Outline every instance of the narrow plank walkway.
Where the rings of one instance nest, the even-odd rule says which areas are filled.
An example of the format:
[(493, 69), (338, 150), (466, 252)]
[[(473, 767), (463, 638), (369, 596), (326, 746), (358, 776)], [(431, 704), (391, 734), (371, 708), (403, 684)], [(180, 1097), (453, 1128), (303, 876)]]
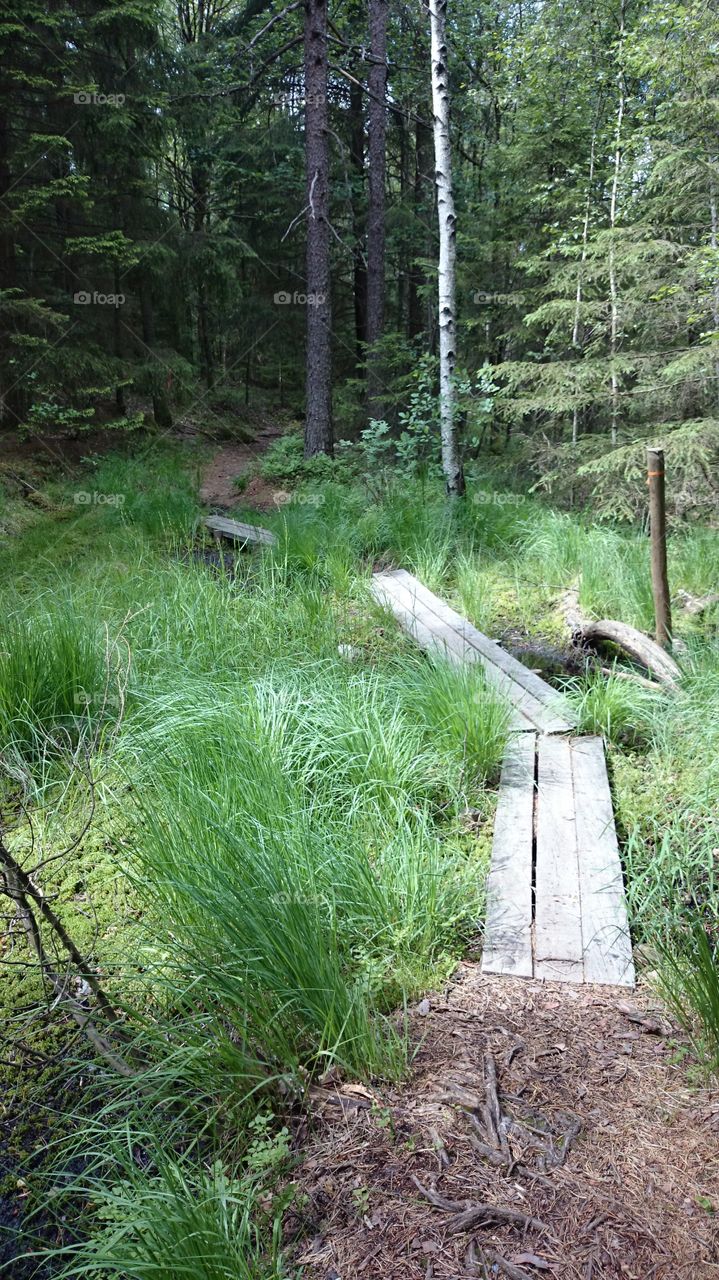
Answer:
[(538, 676), (503, 650), (499, 644), (484, 635), (421, 584), (414, 576), (402, 569), (374, 574), (371, 589), (377, 600), (390, 608), (397, 619), (423, 649), (442, 653), (450, 662), (480, 662), (489, 683), (507, 697), (513, 708), (513, 730), (564, 733), (575, 727), (576, 719), (566, 700)]
[(373, 592), (421, 647), (455, 662), (480, 661), (491, 684), (507, 696), (513, 707), (512, 730), (502, 768), (487, 892), (487, 906), (482, 971), (546, 980), (633, 986), (635, 978), (621, 866), (602, 738), (563, 736), (577, 726), (572, 710), (556, 691), (469, 624), (408, 573), (402, 570), (373, 575)]
[(266, 545), (277, 545), (277, 536), (269, 530), (224, 517), (218, 516), (210, 516), (205, 519), (205, 526), (218, 538), (223, 537), (239, 544), (255, 543)]

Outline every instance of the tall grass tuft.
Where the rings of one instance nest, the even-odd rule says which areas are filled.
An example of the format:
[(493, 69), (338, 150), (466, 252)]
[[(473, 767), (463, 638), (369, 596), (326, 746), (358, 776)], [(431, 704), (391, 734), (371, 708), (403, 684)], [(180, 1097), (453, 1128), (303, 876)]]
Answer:
[(125, 747), (141, 764), (142, 821), (136, 828), (135, 871), (144, 900), (152, 903), (158, 945), (170, 934), (178, 987), (194, 979), (253, 1054), (277, 1069), (319, 1068), (336, 1061), (354, 1075), (399, 1073), (404, 1051), (399, 1035), (380, 1017), (381, 1007), (423, 988), (452, 949), (477, 904), (466, 859), (452, 841), (440, 839), (431, 815), (454, 794), (442, 770), (443, 758), (399, 705), (396, 695), (369, 672), (350, 673), (337, 661), (294, 674), (281, 667), (246, 687), (196, 687), (148, 703)]
[(566, 688), (567, 696), (576, 709), (579, 732), (599, 734), (615, 744), (636, 744), (649, 738), (662, 712), (668, 695), (660, 690), (655, 691), (629, 679), (617, 672), (590, 671), (581, 679), (568, 682)]
[(495, 781), (498, 777), (507, 738), (511, 711), (508, 703), (488, 687), (482, 668), (475, 664), (454, 665), (440, 658), (407, 657), (396, 669), (393, 682), (401, 704), (421, 728), (425, 742), (432, 744), (433, 749), (461, 764), (463, 780), (468, 786)]
[(11, 618), (5, 625), (0, 643), (0, 750), (22, 757), (33, 757), (43, 752), (49, 738), (58, 737), (66, 743), (74, 741), (108, 711), (112, 698), (108, 685), (109, 678), (108, 661), (99, 629), (73, 610), (71, 601), (58, 603), (53, 610)]
[(682, 942), (676, 947), (661, 946), (662, 964), (660, 978), (663, 991), (675, 1016), (688, 1035), (700, 1059), (711, 1073), (719, 1076), (719, 946), (716, 941), (719, 922), (719, 916), (714, 921), (713, 942), (708, 934), (705, 920), (697, 918), (692, 920)]
[(278, 1255), (279, 1224), (269, 1222), (267, 1231), (261, 1234), (256, 1223), (263, 1218), (256, 1201), (262, 1187), (251, 1177), (231, 1177), (218, 1159), (204, 1167), (199, 1160), (174, 1158), (157, 1140), (148, 1148), (128, 1129), (125, 1139), (111, 1142), (104, 1158), (112, 1157), (105, 1176), (78, 1177), (72, 1190), (75, 1196), (83, 1195), (93, 1208), (93, 1224), (79, 1244), (44, 1251), (45, 1260), (52, 1262), (57, 1280), (72, 1280), (92, 1276), (139, 1280), (277, 1280), (285, 1274)]

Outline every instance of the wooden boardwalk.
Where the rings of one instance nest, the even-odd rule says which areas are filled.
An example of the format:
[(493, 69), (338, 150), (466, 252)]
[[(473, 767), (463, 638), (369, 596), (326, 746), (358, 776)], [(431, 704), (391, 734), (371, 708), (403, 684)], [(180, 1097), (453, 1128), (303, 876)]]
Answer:
[(427, 651), (442, 653), (450, 662), (480, 661), (490, 684), (507, 697), (513, 707), (512, 732), (503, 762), (488, 882), (483, 971), (549, 980), (633, 986), (634, 971), (622, 875), (602, 738), (566, 736), (577, 726), (571, 708), (552, 688), (469, 624), (404, 570), (373, 575), (374, 598), (390, 608), (404, 629)]
[(530, 670), (507, 653), (494, 641), (485, 636), (403, 569), (374, 574), (372, 590), (376, 599), (389, 607), (405, 630), (425, 649), (443, 654), (448, 660), (456, 663), (480, 662), (490, 685), (507, 697), (513, 708), (512, 728), (519, 731), (566, 732), (575, 726), (576, 720), (565, 699)]
[(215, 538), (226, 538), (238, 544), (244, 545), (251, 543), (275, 546), (278, 540), (275, 534), (268, 530), (258, 526), (254, 526), (222, 516), (211, 516), (204, 519), (205, 526), (214, 534)]

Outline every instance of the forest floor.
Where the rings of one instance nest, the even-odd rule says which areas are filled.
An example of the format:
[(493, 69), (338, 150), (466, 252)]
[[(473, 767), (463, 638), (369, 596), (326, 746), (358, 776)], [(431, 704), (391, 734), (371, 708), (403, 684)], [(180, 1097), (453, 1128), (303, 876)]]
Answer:
[[(705, 1280), (719, 1276), (719, 1091), (694, 1086), (682, 1062), (662, 1008), (646, 987), (630, 995), (606, 988), (537, 983), (480, 974), (478, 963), (462, 962), (442, 996), (424, 1001), (412, 1012), (411, 1028), (419, 1043), (410, 1079), (399, 1086), (364, 1089), (353, 1085), (314, 1090), (314, 1131), (303, 1140), (303, 1157), (295, 1178), (306, 1200), (304, 1215), (317, 1221), (314, 1239), (295, 1250), (306, 1276), (332, 1280), (382, 1276), (384, 1280), (454, 1280), (462, 1276), (555, 1277), (559, 1280)], [(487, 1054), (495, 1066), (508, 1155), (504, 1164), (481, 1118), (485, 1099)], [(498, 1221), (487, 1206), (519, 1215), (515, 1223)], [(463, 1226), (459, 1215), (479, 1205), (473, 1223)]]
[[(216, 451), (205, 469), (200, 490), (200, 501), (211, 508), (230, 508), (237, 505), (239, 498), (237, 482), (282, 434), (282, 428), (271, 420), (261, 426), (252, 444), (242, 442), (224, 444)], [(242, 502), (260, 511), (276, 510), (278, 505), (276, 497), (278, 488), (255, 474), (242, 492)]]

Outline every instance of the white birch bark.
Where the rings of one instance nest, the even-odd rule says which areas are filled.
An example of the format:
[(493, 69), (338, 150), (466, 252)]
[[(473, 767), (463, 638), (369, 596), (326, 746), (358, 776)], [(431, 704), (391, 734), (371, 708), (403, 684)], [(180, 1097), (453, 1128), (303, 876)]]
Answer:
[(447, 0), (428, 0), (431, 40), (431, 66), (436, 187), (439, 231), (438, 307), (440, 371), (440, 415), (442, 462), (448, 495), (459, 496), (464, 493), (464, 480), (457, 437), (454, 380), (456, 352), (455, 275), (456, 241), (456, 220), (453, 197), (449, 119), (450, 109), (446, 36), (446, 16)]

